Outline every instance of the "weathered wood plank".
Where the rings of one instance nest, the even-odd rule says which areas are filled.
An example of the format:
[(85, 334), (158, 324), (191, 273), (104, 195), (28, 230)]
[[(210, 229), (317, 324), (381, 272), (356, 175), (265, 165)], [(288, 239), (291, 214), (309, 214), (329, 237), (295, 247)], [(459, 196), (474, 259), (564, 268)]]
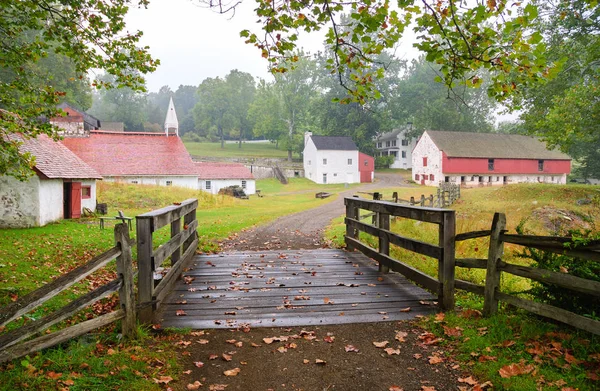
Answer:
[(12, 346), (4, 350), (0, 351), (0, 363), (12, 360), (32, 353), (58, 344), (79, 336), (93, 330), (104, 326), (123, 318), (126, 314), (121, 309), (113, 312), (78, 324), (51, 334), (45, 335), (36, 339)]
[(455, 303), (455, 294), (454, 290), (455, 278), (455, 211), (449, 211), (442, 215), (442, 223), (439, 227), (439, 246), (443, 249), (438, 263), (438, 279), (442, 286), (438, 294), (438, 300), (440, 307), (444, 310), (453, 310)]
[(0, 348), (4, 349), (36, 333), (46, 329), (55, 324), (71, 316), (80, 310), (97, 301), (117, 291), (121, 286), (122, 280), (119, 278), (100, 287), (74, 300), (67, 305), (43, 318), (36, 320), (21, 327), (13, 330), (0, 336)]
[(95, 257), (85, 264), (59, 277), (53, 281), (26, 295), (21, 297), (14, 302), (0, 309), (0, 327), (37, 307), (53, 297), (89, 275), (93, 273), (120, 255), (120, 250), (114, 247), (104, 253)]
[[(170, 241), (174, 239), (181, 232), (182, 224), (181, 218), (171, 221), (171, 225), (170, 229), (171, 233), (171, 237)], [(171, 258), (171, 264), (173, 265), (179, 261), (182, 253), (181, 248), (177, 245), (170, 254)], [(166, 256), (161, 259), (165, 260)], [(156, 254), (154, 254), (154, 255), (156, 259)]]
[(358, 241), (348, 237), (347, 240), (353, 241), (353, 246), (367, 256), (372, 258), (379, 262), (384, 263), (392, 270), (397, 272), (409, 279), (431, 291), (437, 293), (441, 286), (437, 280), (430, 276), (416, 269), (402, 263), (401, 262), (390, 257), (379, 253), (374, 249)]
[(456, 259), (456, 266), (458, 267), (469, 268), (486, 269), (487, 267), (487, 259), (473, 258), (462, 258), (460, 259)]
[(600, 282), (595, 281), (582, 278), (565, 273), (560, 273), (542, 269), (510, 264), (500, 261), (498, 267), (501, 271), (538, 281), (553, 284), (586, 294), (600, 297)]
[(381, 229), (369, 224), (364, 223), (351, 219), (346, 218), (345, 221), (346, 225), (356, 229), (378, 237), (385, 236), (388, 242), (399, 247), (427, 256), (439, 259), (441, 257), (442, 251), (440, 247), (427, 243), (401, 236), (388, 230)]
[(127, 338), (135, 337), (137, 333), (137, 318), (134, 287), (134, 279), (132, 253), (129, 241), (129, 232), (125, 224), (118, 224), (115, 228), (114, 234), (116, 246), (121, 249), (121, 254), (116, 260), (116, 266), (117, 272), (122, 282), (119, 292), (119, 301), (120, 307), (125, 313), (125, 317), (121, 323), (122, 335)]
[(441, 224), (443, 219), (442, 215), (450, 211), (446, 209), (411, 206), (400, 205), (392, 202), (382, 201), (374, 201), (355, 198), (345, 198), (345, 204), (355, 207), (379, 213), (385, 213), (394, 216), (407, 218), (420, 221), (438, 224)]
[(457, 279), (455, 281), (455, 288), (465, 290), (469, 292), (477, 294), (484, 297), (485, 287), (466, 281)]
[(172, 222), (173, 221), (178, 219), (196, 209), (198, 205), (198, 199), (189, 199), (184, 201), (179, 205), (172, 205), (159, 209), (136, 216), (136, 220), (152, 220), (152, 231), (155, 231)]
[(142, 323), (152, 322), (153, 306), (144, 305), (153, 301), (154, 281), (154, 272), (155, 268), (152, 256), (153, 248), (152, 238), (153, 228), (153, 220), (150, 218), (144, 218), (140, 219), (138, 215), (136, 218), (137, 242), (138, 284), (138, 305), (143, 305), (139, 311), (138, 316)]
[(600, 336), (600, 321), (593, 320), (565, 310), (547, 304), (535, 302), (519, 298), (500, 292), (496, 292), (497, 299), (526, 310), (535, 314), (559, 321), (569, 325), (589, 332)]
[(495, 213), (492, 223), (489, 248), (488, 253), (488, 258), (486, 272), (486, 281), (484, 295), (484, 305), (483, 312), (485, 316), (494, 315), (498, 309), (498, 300), (495, 293), (499, 289), (500, 279), (500, 272), (498, 269), (498, 263), (501, 259), (504, 249), (504, 245), (502, 239), (502, 233), (506, 227), (506, 216), (502, 213)]
[[(193, 221), (196, 221), (196, 207), (192, 210), (184, 215), (184, 229), (187, 229), (190, 224), (191, 226)], [(197, 240), (197, 234), (195, 233), (194, 235), (190, 235), (184, 243), (184, 245), (182, 248), (183, 252), (184, 252), (190, 247), (196, 238)]]
[(181, 273), (183, 269), (188, 263), (191, 258), (195, 253), (198, 243), (198, 239), (195, 239), (193, 243), (189, 246), (183, 255), (182, 259), (174, 266), (171, 268), (167, 274), (156, 287), (154, 294), (154, 299), (160, 303), (169, 292), (170, 294), (170, 289), (173, 283), (177, 280)]
[(571, 242), (570, 238), (551, 237), (502, 234), (502, 239), (509, 243), (521, 245), (547, 251), (600, 262), (600, 251), (595, 250), (599, 245), (594, 241), (586, 248), (582, 246), (575, 249), (570, 249), (564, 246), (564, 243)]
[[(187, 239), (194, 235), (195, 235), (196, 229), (198, 225), (198, 221), (194, 220), (189, 224), (187, 228), (177, 234), (164, 244), (153, 252), (152, 256), (154, 260), (155, 268), (158, 268), (166, 259), (177, 251)], [(177, 260), (181, 259), (178, 252)]]
[(490, 236), (491, 232), (490, 230), (484, 230), (480, 231), (476, 231), (463, 233), (456, 234), (455, 241), (457, 242), (472, 239)]

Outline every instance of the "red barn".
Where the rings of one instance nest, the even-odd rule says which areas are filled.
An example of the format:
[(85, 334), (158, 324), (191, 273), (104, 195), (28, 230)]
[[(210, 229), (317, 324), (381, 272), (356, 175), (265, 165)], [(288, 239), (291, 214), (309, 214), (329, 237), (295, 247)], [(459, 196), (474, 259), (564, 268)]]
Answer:
[(508, 134), (435, 131), (425, 131), (419, 140), (413, 151), (412, 172), (414, 181), (424, 185), (436, 185), (440, 182), (448, 182), (466, 185), (500, 185), (512, 183), (543, 183), (566, 184), (566, 177), (570, 172), (572, 158), (556, 150), (548, 150), (543, 142), (534, 137)]
[(359, 152), (359, 163), (360, 183), (369, 183), (373, 182), (374, 176), (374, 158), (368, 155)]

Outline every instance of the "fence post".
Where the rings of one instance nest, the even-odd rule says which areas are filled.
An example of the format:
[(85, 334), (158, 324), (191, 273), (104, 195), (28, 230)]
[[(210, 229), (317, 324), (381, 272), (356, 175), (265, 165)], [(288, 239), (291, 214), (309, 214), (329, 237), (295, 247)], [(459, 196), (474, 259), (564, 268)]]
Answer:
[[(386, 233), (380, 231), (379, 236), (379, 253), (386, 255), (389, 255), (389, 239)], [(389, 230), (390, 226), (390, 215), (383, 213), (379, 213), (378, 218), (378, 227), (383, 230)], [(385, 273), (389, 273), (389, 267), (380, 263), (379, 264), (379, 272)]]
[(138, 316), (142, 323), (150, 323), (152, 320), (154, 305), (150, 303), (153, 301), (154, 279), (154, 262), (152, 258), (152, 254), (153, 250), (152, 245), (153, 219), (149, 218), (138, 218), (136, 222), (138, 269), (138, 301), (141, 306)]
[[(352, 200), (347, 199), (345, 200), (346, 208), (346, 218), (358, 220), (358, 214), (359, 210), (352, 202)], [(358, 239), (358, 231), (346, 224), (346, 237)], [(354, 248), (346, 239), (346, 249), (353, 252)]]
[[(188, 213), (184, 216), (184, 229), (187, 229), (187, 226), (196, 219), (196, 209), (194, 209)], [(193, 243), (195, 239), (195, 235), (192, 235), (184, 242), (183, 251), (186, 251), (189, 246)]]
[(410, 198), (410, 204), (412, 207), (415, 203), (415, 199), (412, 195)]
[(439, 227), (439, 246), (442, 247), (442, 255), (438, 263), (438, 278), (441, 284), (441, 289), (438, 293), (438, 303), (443, 310), (454, 310), (455, 300), (454, 294), (455, 290), (455, 211), (449, 210), (443, 212), (443, 220)]
[(420, 206), (423, 207), (425, 206), (425, 197), (422, 193), (420, 201)]
[(498, 269), (498, 262), (501, 258), (503, 254), (503, 242), (500, 237), (506, 226), (506, 218), (504, 214), (496, 212), (494, 215), (491, 230), (489, 249), (488, 256), (484, 297), (484, 305), (483, 312), (486, 317), (495, 314), (498, 309), (498, 301), (495, 294), (496, 290), (499, 286), (500, 280), (500, 272)]
[(393, 193), (392, 197), (394, 202), (397, 203), (398, 203), (398, 192), (393, 192)]
[(429, 198), (430, 202), (430, 207), (433, 207), (434, 205), (434, 199), (433, 194), (430, 194)]
[(119, 300), (121, 308), (125, 311), (125, 317), (122, 321), (122, 335), (125, 337), (133, 337), (137, 334), (136, 319), (136, 311), (133, 282), (132, 257), (128, 227), (126, 223), (115, 224), (114, 233), (115, 245), (121, 249), (121, 255), (116, 260), (116, 266), (118, 274), (122, 280), (122, 284), (119, 290)]
[[(181, 218), (174, 220), (171, 224), (170, 230), (171, 232), (171, 238), (172, 238), (178, 234), (181, 230)], [(180, 260), (181, 252), (181, 245), (171, 256), (171, 265), (174, 266)]]

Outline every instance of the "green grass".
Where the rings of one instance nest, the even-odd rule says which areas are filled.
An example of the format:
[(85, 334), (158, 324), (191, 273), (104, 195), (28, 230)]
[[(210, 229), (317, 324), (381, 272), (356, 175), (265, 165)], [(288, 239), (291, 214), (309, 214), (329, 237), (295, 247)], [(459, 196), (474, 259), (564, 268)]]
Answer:
[[(237, 157), (246, 158), (287, 158), (287, 151), (285, 150), (276, 148), (274, 143), (243, 143), (240, 149), (239, 144), (225, 143), (223, 150), (220, 143), (213, 143), (183, 142), (191, 156), (235, 158)], [(294, 154), (294, 159), (300, 155)]]

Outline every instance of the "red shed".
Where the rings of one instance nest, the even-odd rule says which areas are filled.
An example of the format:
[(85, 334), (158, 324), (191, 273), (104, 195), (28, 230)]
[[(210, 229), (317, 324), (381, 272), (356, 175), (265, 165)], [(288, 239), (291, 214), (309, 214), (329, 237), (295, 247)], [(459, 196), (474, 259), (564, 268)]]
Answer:
[(360, 183), (369, 183), (373, 182), (374, 176), (374, 158), (368, 155), (359, 152), (359, 161)]

